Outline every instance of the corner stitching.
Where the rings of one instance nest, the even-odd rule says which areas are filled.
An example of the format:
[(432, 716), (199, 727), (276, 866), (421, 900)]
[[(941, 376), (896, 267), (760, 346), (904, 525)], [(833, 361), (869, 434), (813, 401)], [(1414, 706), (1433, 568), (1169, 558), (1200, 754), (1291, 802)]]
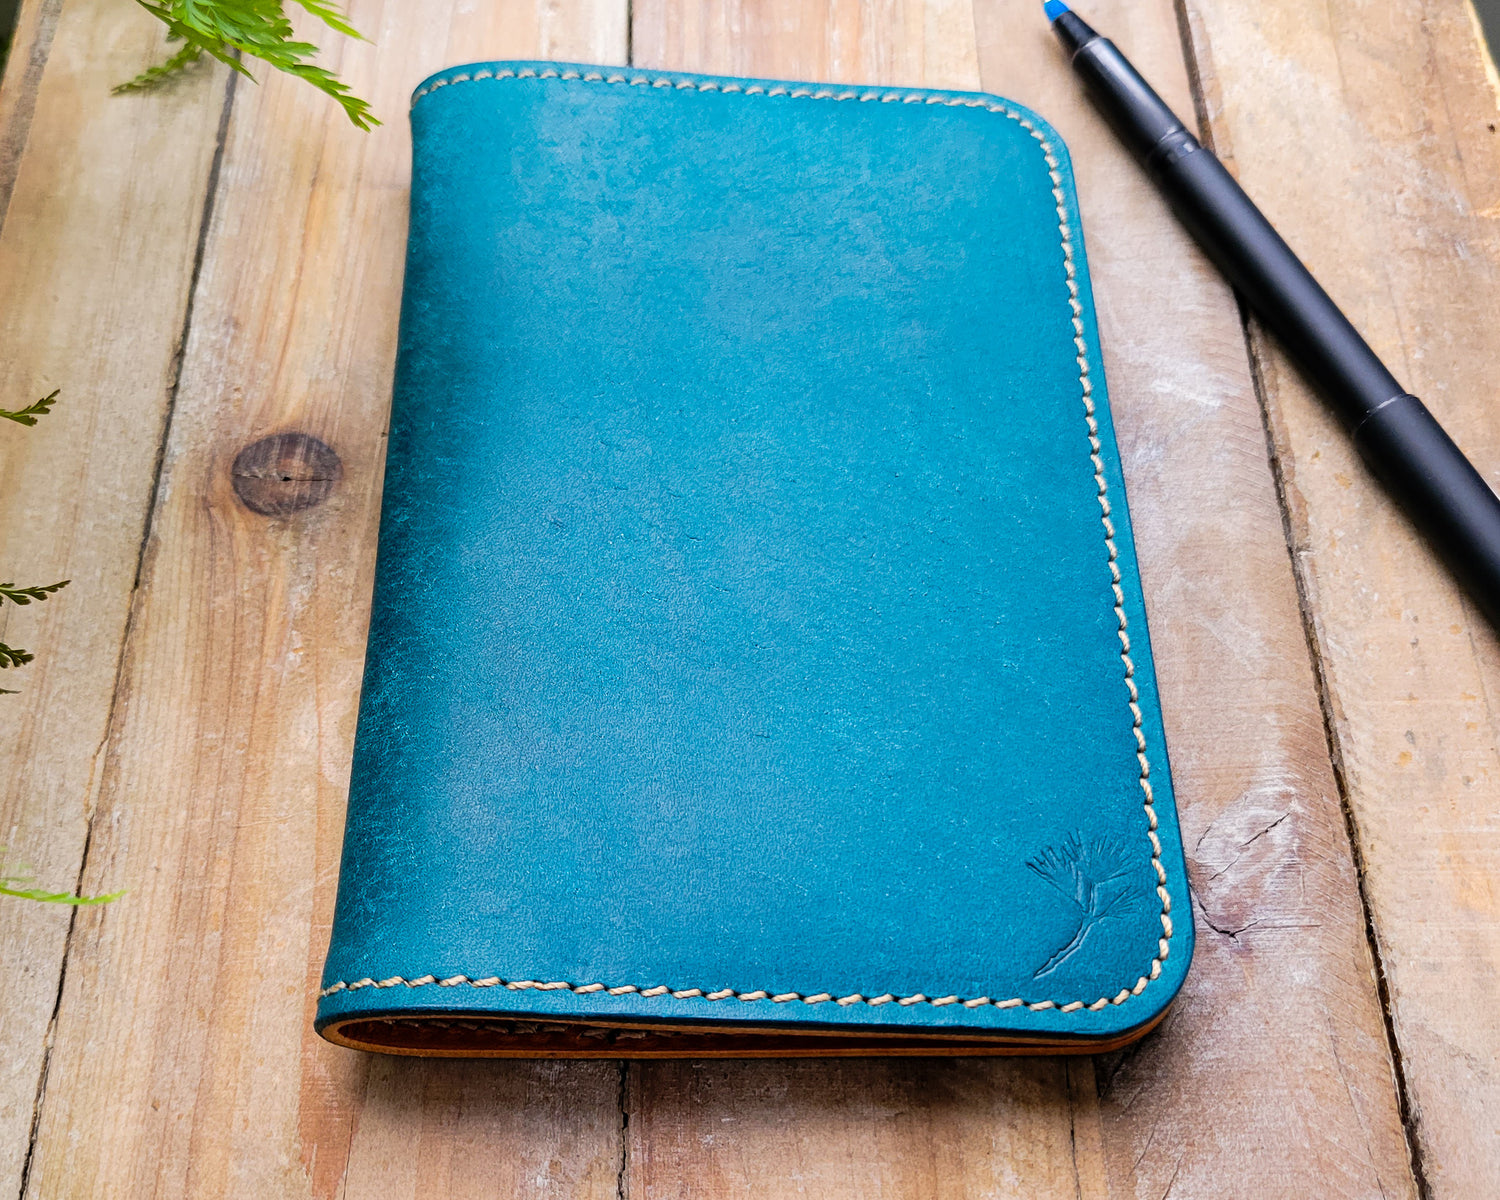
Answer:
[(319, 991), (320, 1000), (336, 993), (370, 988), (437, 986), (504, 987), (509, 990), (566, 990), (578, 995), (605, 991), (610, 996), (637, 994), (646, 999), (669, 995), (677, 999), (760, 1001), (881, 1005), (892, 1001), (903, 1007), (914, 1005), (1014, 1008), (1023, 1006), (1032, 1011), (1098, 1011), (1141, 994), (1160, 975), (1173, 935), (1171, 904), (1158, 829), (1138, 688), (1135, 683), (1123, 588), (1097, 418), (1070, 226), (1059, 161), (1047, 135), (1021, 113), (981, 96), (870, 88), (835, 91), (826, 88), (744, 85), (736, 82), (651, 76), (628, 70), (527, 69), (484, 69), (437, 78), (413, 93), (411, 105), (440, 88), (461, 83), (515, 79), (551, 79), (709, 93), (776, 96), (797, 99), (939, 105), (981, 108), (1017, 122), (1038, 144), (1045, 160), (1056, 209), (1083, 405), (1109, 569), (1129, 707), (1154, 868), (1163, 934), (1147, 974), (1130, 987), (1086, 1005), (1082, 1000), (1059, 1004), (1051, 1000), (1029, 1003), (1020, 998), (996, 1001), (986, 997), (963, 999), (955, 995), (931, 998), (920, 992), (907, 997), (851, 995), (837, 998), (825, 992), (808, 995), (792, 992), (771, 995), (762, 989), (746, 992), (727, 989), (706, 993), (700, 988), (677, 990), (664, 986), (641, 989), (633, 985), (609, 987), (599, 982), (576, 986), (567, 982), (507, 981), (492, 977), (476, 980), (462, 974), (439, 980), (434, 975), (339, 981)]

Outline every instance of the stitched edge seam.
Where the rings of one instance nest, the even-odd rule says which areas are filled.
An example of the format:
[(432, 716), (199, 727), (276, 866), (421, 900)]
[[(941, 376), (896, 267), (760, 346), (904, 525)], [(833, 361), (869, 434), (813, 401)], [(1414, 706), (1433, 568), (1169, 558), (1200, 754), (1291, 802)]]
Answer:
[(1086, 426), (1109, 567), (1129, 706), (1157, 887), (1163, 933), (1148, 972), (1131, 987), (1089, 1003), (1079, 1000), (1059, 1004), (1050, 1000), (1029, 1003), (1020, 998), (994, 1000), (988, 997), (928, 996), (920, 992), (900, 998), (888, 993), (870, 998), (858, 993), (840, 997), (824, 992), (807, 995), (794, 992), (676, 989), (661, 985), (648, 988), (528, 980), (508, 981), (495, 977), (476, 979), (461, 974), (441, 979), (432, 975), (339, 981), (319, 991), (319, 1000), (343, 991), (429, 986), (551, 991), (564, 990), (580, 995), (597, 993), (690, 999), (820, 1003), (911, 1006), (915, 1005), (1011, 1008), (1024, 1007), (1031, 1011), (1098, 1011), (1141, 994), (1161, 973), (1173, 933), (1170, 896), (1159, 837), (1139, 695), (1135, 682), (1124, 596), (1087, 351), (1071, 232), (1059, 161), (1046, 134), (1020, 112), (981, 96), (947, 96), (937, 93), (746, 84), (597, 71), (521, 68), (484, 69), (437, 78), (414, 93), (411, 105), (441, 87), (470, 81), (538, 78), (730, 94), (777, 96), (822, 100), (940, 105), (980, 108), (1015, 121), (1038, 143), (1047, 166), (1057, 215)]

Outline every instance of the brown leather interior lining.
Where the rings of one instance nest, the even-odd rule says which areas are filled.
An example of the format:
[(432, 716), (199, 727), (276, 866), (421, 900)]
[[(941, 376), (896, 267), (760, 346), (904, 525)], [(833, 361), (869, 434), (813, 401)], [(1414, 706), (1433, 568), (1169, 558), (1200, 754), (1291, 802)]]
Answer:
[(943, 1056), (1069, 1054), (1102, 1053), (1136, 1041), (1159, 1022), (1160, 1016), (1146, 1025), (1111, 1039), (1046, 1039), (949, 1037), (939, 1034), (917, 1036), (901, 1033), (800, 1033), (783, 1029), (722, 1031), (680, 1027), (611, 1025), (458, 1017), (352, 1018), (329, 1026), (322, 1032), (330, 1041), (352, 1048), (404, 1055), (439, 1057), (555, 1058), (568, 1059)]

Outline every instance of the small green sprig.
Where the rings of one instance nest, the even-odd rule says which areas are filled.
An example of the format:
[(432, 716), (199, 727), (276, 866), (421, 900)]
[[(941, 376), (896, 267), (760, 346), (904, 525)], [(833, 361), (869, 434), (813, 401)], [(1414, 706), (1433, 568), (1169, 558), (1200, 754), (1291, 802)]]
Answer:
[[(0, 845), (0, 895), (42, 903), (81, 906), (103, 904), (118, 898), (122, 892), (99, 896), (87, 897), (65, 892), (49, 891), (32, 886), (33, 878), (20, 867), (4, 863), (7, 849)], [(20, 586), (9, 583), (0, 584), (0, 608), (6, 602), (20, 606), (45, 601), (68, 585), (68, 579), (50, 585)], [(16, 411), (0, 409), (0, 416), (26, 426), (35, 426), (38, 417), (47, 414), (58, 397), (59, 389), (24, 409)], [(17, 667), (32, 661), (34, 656), (29, 652), (0, 643), (0, 669)], [(8, 689), (0, 689), (0, 693), (16, 694)]]
[[(0, 669), (6, 669), (12, 667), (20, 666), (33, 661), (34, 655), (24, 650), (10, 647), (0, 642)], [(13, 692), (7, 692), (4, 694), (16, 694)]]
[(22, 410), (12, 410), (0, 409), (0, 417), (28, 427), (36, 425), (38, 417), (48, 413), (59, 396), (60, 388), (55, 390)]
[(71, 580), (64, 580), (54, 584), (34, 587), (17, 587), (11, 584), (0, 584), (0, 599), (8, 600), (19, 606), (25, 606), (35, 601), (43, 601), (66, 586)]
[(113, 89), (117, 93), (150, 89), (207, 54), (253, 80), (254, 76), (242, 63), (241, 56), (257, 58), (282, 71), (305, 80), (338, 102), (354, 126), (366, 131), (379, 124), (366, 101), (351, 94), (349, 87), (329, 70), (308, 62), (319, 50), (312, 43), (294, 40), (292, 25), (285, 12), (285, 3), (294, 3), (338, 33), (355, 38), (362, 36), (345, 21), (341, 9), (329, 0), (135, 0), (139, 5), (166, 25), (172, 40), (184, 43), (168, 59)]
[(133, 78), (112, 88), (112, 94), (119, 95), (137, 91), (145, 91), (159, 86), (190, 65), (199, 61), (203, 53), (203, 47), (196, 43), (186, 43), (161, 63), (149, 67)]
[[(54, 584), (32, 587), (17, 587), (11, 584), (0, 584), (0, 601), (7, 600), (19, 606), (28, 605), (34, 601), (43, 601), (67, 585), (70, 581), (64, 580)], [(19, 667), (34, 660), (34, 655), (24, 650), (0, 643), (0, 669)], [(0, 689), (0, 694), (17, 694), (10, 689)]]
[[(18, 587), (13, 584), (0, 584), (0, 607), (5, 600), (21, 607), (45, 600), (66, 586), (70, 581), (65, 580), (49, 585)], [(35, 426), (38, 417), (49, 413), (61, 390), (55, 389), (50, 394), (21, 410), (0, 410), (0, 416), (26, 426)], [(18, 667), (33, 661), (34, 655), (25, 650), (0, 643), (0, 670)], [(0, 694), (17, 694), (14, 690), (0, 688)]]
[[(77, 906), (86, 906), (107, 903), (123, 895), (121, 891), (99, 896), (85, 897), (65, 892), (49, 892), (35, 887), (25, 886), (35, 882), (29, 874), (16, 873), (24, 868), (0, 865), (0, 895), (39, 902)], [(0, 855), (5, 854), (5, 848), (0, 846)]]

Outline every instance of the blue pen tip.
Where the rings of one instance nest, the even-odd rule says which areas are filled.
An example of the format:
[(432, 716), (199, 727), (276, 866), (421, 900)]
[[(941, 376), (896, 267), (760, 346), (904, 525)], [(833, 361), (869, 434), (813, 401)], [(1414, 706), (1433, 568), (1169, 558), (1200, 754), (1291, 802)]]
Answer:
[(1061, 15), (1071, 11), (1065, 0), (1044, 0), (1044, 12), (1049, 21), (1054, 21)]

